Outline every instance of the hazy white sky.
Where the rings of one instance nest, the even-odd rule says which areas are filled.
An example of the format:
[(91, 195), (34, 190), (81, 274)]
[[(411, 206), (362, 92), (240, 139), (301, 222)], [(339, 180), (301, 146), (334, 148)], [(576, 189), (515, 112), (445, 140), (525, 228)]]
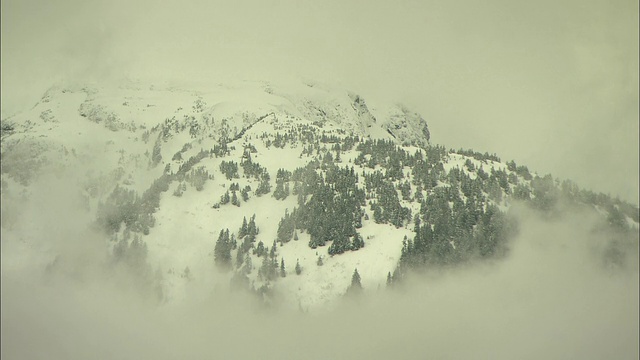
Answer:
[(369, 98), (403, 101), (423, 114), (429, 123), (433, 141), (451, 147), (462, 147), (497, 153), (505, 160), (513, 159), (537, 171), (575, 180), (580, 185), (638, 203), (638, 2), (633, 0), (493, 1), (258, 1), (82, 1), (2, 0), (2, 117), (31, 106), (51, 83), (60, 79), (118, 79), (123, 77), (174, 78), (212, 78), (233, 77), (275, 79), (287, 76), (299, 76), (343, 84)]

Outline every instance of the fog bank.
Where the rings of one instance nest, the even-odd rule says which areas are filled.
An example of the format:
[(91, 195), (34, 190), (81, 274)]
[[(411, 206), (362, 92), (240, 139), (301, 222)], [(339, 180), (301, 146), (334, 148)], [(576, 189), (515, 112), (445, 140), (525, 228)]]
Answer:
[[(568, 213), (559, 220), (543, 220), (527, 210), (515, 209), (520, 221), (520, 235), (512, 242), (509, 256), (503, 260), (470, 265), (442, 272), (432, 271), (423, 276), (410, 278), (401, 288), (391, 290), (368, 288), (364, 282), (365, 298), (347, 301), (333, 309), (306, 313), (278, 307), (265, 308), (249, 295), (218, 289), (205, 301), (188, 300), (178, 303), (158, 304), (130, 272), (111, 266), (102, 243), (88, 232), (82, 237), (70, 238), (71, 230), (81, 230), (83, 225), (69, 222), (41, 243), (22, 244), (18, 236), (19, 226), (2, 233), (2, 357), (38, 359), (181, 358), (348, 359), (416, 359), (430, 358), (453, 359), (483, 358), (502, 359), (567, 359), (636, 359), (638, 355), (638, 245), (620, 248), (624, 255), (614, 263), (604, 261), (609, 235), (590, 231), (596, 221), (587, 213)], [(57, 266), (47, 268), (42, 243), (57, 242), (56, 236), (62, 236), (67, 246), (52, 246), (61, 258)], [(33, 211), (23, 210), (22, 214), (28, 221), (35, 220)], [(81, 252), (74, 252), (80, 244), (85, 244)]]

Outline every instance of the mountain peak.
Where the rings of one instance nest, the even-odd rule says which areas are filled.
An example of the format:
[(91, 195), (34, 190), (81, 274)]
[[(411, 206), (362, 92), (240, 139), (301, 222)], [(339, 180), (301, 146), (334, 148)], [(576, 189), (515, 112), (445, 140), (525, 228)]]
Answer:
[[(162, 277), (140, 280), (162, 289), (163, 301), (176, 302), (193, 292), (191, 278), (202, 283), (198, 294), (206, 293), (207, 286), (237, 286), (271, 300), (280, 295), (292, 307), (315, 308), (326, 305), (343, 295), (356, 268), (364, 291), (400, 281), (409, 266), (448, 266), (466, 261), (504, 256), (515, 227), (507, 213), (513, 204), (521, 201), (555, 217), (557, 205), (565, 202), (594, 207), (620, 232), (638, 228), (637, 208), (582, 190), (567, 181), (560, 186), (550, 177), (540, 177), (514, 162), (504, 163), (496, 156), (468, 150), (453, 151), (429, 143), (430, 133), (425, 119), (402, 104), (370, 102), (356, 92), (320, 82), (285, 82), (245, 81), (197, 84), (128, 82), (120, 84), (71, 84), (53, 86), (31, 110), (12, 117), (2, 128), (2, 203), (20, 213), (26, 204), (39, 202), (33, 193), (48, 188), (50, 179), (42, 174), (65, 174), (71, 186), (63, 192), (51, 192), (48, 204), (66, 203), (70, 197), (78, 198), (80, 212), (95, 221), (67, 225), (76, 232), (96, 229), (112, 259), (137, 274), (162, 273)], [(38, 240), (50, 235), (45, 223), (33, 225), (16, 217), (3, 218), (3, 230), (27, 243), (43, 247), (40, 266), (54, 269), (60, 251), (49, 249)]]

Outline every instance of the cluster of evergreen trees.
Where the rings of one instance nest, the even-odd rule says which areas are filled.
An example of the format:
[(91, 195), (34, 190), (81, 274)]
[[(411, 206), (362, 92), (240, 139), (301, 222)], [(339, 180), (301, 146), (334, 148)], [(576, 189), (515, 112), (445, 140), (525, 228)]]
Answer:
[(106, 233), (111, 234), (118, 232), (123, 224), (132, 231), (144, 233), (146, 235), (155, 224), (155, 218), (152, 216), (159, 207), (160, 198), (160, 194), (168, 190), (171, 176), (167, 174), (163, 174), (151, 184), (150, 188), (148, 189), (140, 196), (133, 190), (129, 190), (121, 186), (117, 185), (104, 202), (99, 202), (97, 212), (96, 222)]
[(298, 236), (295, 227), (295, 221), (297, 217), (297, 210), (295, 207), (290, 215), (287, 208), (284, 216), (280, 221), (278, 226), (277, 235), (277, 241), (281, 243), (286, 243), (293, 239), (296, 241), (298, 240)]
[(173, 195), (177, 197), (181, 197), (182, 195), (186, 190), (186, 183), (184, 182), (180, 182), (176, 188), (173, 193)]
[(191, 172), (185, 176), (185, 180), (193, 187), (198, 191), (202, 191), (204, 187), (205, 182), (208, 180), (213, 180), (214, 176), (207, 171), (203, 165), (199, 167), (191, 170)]
[(230, 149), (227, 145), (227, 143), (222, 142), (224, 143), (217, 144), (212, 148), (210, 152), (211, 156), (215, 155), (216, 159), (218, 157), (224, 157), (230, 154)]
[(138, 234), (134, 234), (133, 239), (131, 239), (131, 232), (128, 228), (123, 232), (123, 236), (118, 240), (117, 233), (113, 239), (115, 243), (112, 254), (116, 262), (122, 261), (134, 268), (139, 268), (146, 265), (147, 253), (147, 244), (142, 240)]
[(284, 200), (289, 196), (290, 192), (289, 184), (291, 177), (292, 173), (284, 169), (278, 169), (276, 177), (276, 187), (273, 194), (276, 200)]
[(225, 229), (220, 231), (218, 238), (215, 244), (214, 251), (214, 262), (219, 268), (223, 270), (227, 270), (231, 269), (232, 264), (232, 260), (231, 251), (237, 247), (237, 242), (234, 234), (230, 234), (229, 230)]
[(241, 164), (244, 172), (244, 176), (248, 178), (252, 177), (260, 181), (255, 193), (256, 196), (260, 196), (271, 192), (270, 176), (268, 170), (264, 167), (257, 163), (253, 163), (250, 153), (247, 157), (243, 157)]
[(342, 168), (332, 165), (327, 169), (326, 174), (317, 172), (313, 163), (306, 167), (296, 169), (290, 177), (295, 182), (293, 194), (298, 196), (298, 206), (289, 215), (288, 211), (280, 222), (278, 229), (278, 241), (285, 243), (292, 239), (297, 237), (296, 229), (306, 231), (310, 237), (309, 246), (314, 249), (331, 241), (328, 251), (331, 255), (338, 254), (351, 250), (356, 250), (364, 246), (364, 241), (356, 230), (362, 226), (363, 206), (365, 202), (364, 191), (358, 187), (358, 177), (353, 168)]
[[(267, 250), (266, 254), (262, 256), (262, 263), (258, 271), (258, 277), (264, 281), (269, 282), (275, 280), (279, 274), (278, 270), (279, 268), (278, 260), (277, 255), (277, 245), (275, 241), (274, 241), (271, 248)], [(282, 259), (280, 265), (280, 275), (284, 278), (286, 275), (285, 267), (284, 263), (284, 259)]]
[(222, 161), (220, 164), (220, 170), (225, 176), (227, 180), (230, 180), (239, 178), (238, 171), (238, 165), (236, 162), (232, 161)]
[(487, 152), (483, 153), (477, 152), (471, 149), (466, 149), (468, 150), (463, 149), (455, 150), (451, 149), (449, 153), (458, 153), (456, 154), (467, 156), (486, 163), (488, 161), (501, 162), (500, 158), (494, 153), (495, 154), (490, 154)]
[[(251, 186), (247, 185), (241, 189), (239, 183), (231, 183), (229, 189), (221, 196), (220, 201), (216, 204), (214, 204), (213, 208), (219, 208), (220, 205), (225, 205), (229, 203), (240, 208), (241, 202), (240, 198), (241, 197), (244, 202), (248, 201), (249, 197), (249, 191), (251, 191)], [(240, 196), (238, 198), (238, 192), (240, 192)]]
[(182, 154), (186, 152), (188, 150), (192, 148), (192, 145), (189, 143), (185, 143), (187, 144), (184, 144), (182, 149), (180, 151), (176, 152), (172, 158), (172, 161), (180, 161), (184, 158), (182, 158)]
[[(411, 221), (411, 213), (410, 209), (401, 205), (396, 189), (391, 180), (385, 178), (379, 170), (375, 172), (365, 176), (365, 181), (367, 189), (371, 189), (374, 195), (369, 195), (377, 201), (370, 201), (375, 223), (390, 223), (397, 227), (404, 226), (405, 222)], [(407, 191), (405, 186), (405, 195)]]
[(182, 176), (184, 176), (191, 170), (193, 166), (200, 162), (203, 159), (210, 155), (210, 151), (205, 150), (201, 149), (196, 155), (192, 156), (186, 161), (179, 165), (178, 171), (175, 174), (178, 180), (182, 180)]
[[(255, 214), (249, 221), (245, 218), (238, 234), (238, 242), (228, 230), (221, 231), (214, 250), (215, 263), (224, 268), (231, 268), (232, 250), (237, 248), (235, 264), (240, 274), (248, 275), (253, 269), (250, 253), (263, 258), (258, 275), (267, 282), (286, 274), (285, 261), (277, 257), (277, 246), (298, 239), (298, 233), (306, 232), (309, 236), (309, 247), (314, 248), (328, 245), (328, 254), (334, 255), (362, 248), (365, 244), (359, 233), (367, 199), (376, 223), (389, 223), (399, 228), (413, 222), (414, 236), (405, 239), (397, 272), (393, 277), (389, 273), (388, 282), (392, 282), (406, 270), (432, 265), (451, 265), (472, 259), (499, 256), (506, 252), (508, 239), (515, 234), (518, 225), (495, 205), (505, 205), (504, 199), (520, 200), (545, 213), (552, 213), (560, 201), (597, 206), (608, 212), (608, 225), (623, 232), (628, 230), (625, 215), (637, 221), (640, 216), (637, 207), (606, 195), (583, 190), (568, 181), (560, 182), (549, 175), (542, 177), (531, 174), (526, 166), (519, 166), (513, 161), (508, 162), (506, 169), (483, 168), (490, 161), (501, 161), (496, 155), (466, 150), (448, 151), (442, 146), (426, 146), (412, 154), (388, 140), (362, 140), (356, 136), (340, 136), (306, 125), (294, 124), (291, 128), (275, 135), (264, 133), (261, 138), (267, 146), (283, 147), (287, 144), (302, 143), (302, 155), (313, 157), (308, 164), (291, 172), (284, 169), (277, 169), (273, 197), (278, 201), (292, 195), (297, 197), (297, 205), (291, 212), (287, 210), (278, 225), (277, 238), (271, 247), (256, 241)], [(117, 232), (123, 222), (128, 230), (147, 232), (154, 222), (152, 215), (158, 206), (160, 195), (174, 179), (180, 181), (174, 195), (182, 194), (188, 182), (199, 191), (212, 176), (202, 167), (192, 169), (205, 156), (226, 156), (230, 152), (225, 141), (210, 151), (202, 151), (182, 164), (176, 174), (165, 173), (140, 198), (134, 191), (119, 187), (99, 206), (98, 220), (110, 232)], [(239, 166), (245, 177), (260, 181), (254, 193), (258, 196), (272, 192), (269, 171), (251, 159), (256, 150), (252, 144), (246, 144), (241, 162), (222, 161), (219, 169), (228, 180), (239, 178)], [(232, 184), (219, 203), (240, 205), (240, 199), (247, 202), (251, 188)], [(462, 169), (455, 167), (446, 172), (444, 163), (451, 152), (477, 159), (481, 164), (467, 159)], [(344, 152), (355, 148), (358, 152), (353, 165), (374, 170), (357, 173), (354, 167), (337, 165)], [(160, 144), (165, 135), (160, 132), (151, 160), (160, 158)], [(420, 203), (420, 211), (414, 216), (406, 204), (413, 202)], [(297, 262), (296, 273), (303, 271)], [(185, 146), (179, 155), (189, 149)], [(318, 265), (323, 263), (320, 255)]]

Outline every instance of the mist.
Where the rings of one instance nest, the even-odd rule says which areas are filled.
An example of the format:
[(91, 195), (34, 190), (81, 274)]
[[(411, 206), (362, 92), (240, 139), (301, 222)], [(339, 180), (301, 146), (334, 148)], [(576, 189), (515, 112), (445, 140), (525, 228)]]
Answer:
[(638, 3), (630, 0), (550, 1), (523, 3), (497, 0), (486, 3), (467, 1), (448, 3), (432, 1), (372, 2), (314, 1), (194, 1), (186, 4), (170, 0), (160, 6), (151, 1), (77, 1), (7, 0), (2, 2), (2, 118), (31, 107), (52, 83), (62, 81), (120, 81), (124, 79), (221, 81), (240, 78), (274, 80), (286, 78), (307, 78), (339, 84), (362, 94), (366, 98), (403, 102), (420, 112), (430, 124), (433, 142), (453, 148), (468, 148), (500, 155), (505, 161), (512, 159), (540, 173), (576, 181), (581, 186), (638, 204), (639, 172), (638, 143)]
[[(119, 82), (124, 80), (221, 82), (227, 79), (270, 79), (309, 78), (343, 85), (368, 99), (404, 102), (422, 114), (428, 122), (434, 143), (498, 154), (504, 161), (512, 159), (532, 170), (574, 180), (581, 186), (638, 204), (638, 3), (633, 1), (541, 1), (528, 3), (456, 1), (349, 2), (339, 1), (210, 1), (176, 2), (78, 1), (2, 0), (1, 30), (2, 119), (32, 107), (52, 84), (62, 82)], [(638, 359), (638, 248), (624, 249), (623, 263), (612, 265), (603, 260), (610, 234), (591, 231), (598, 222), (591, 214), (574, 210), (565, 212), (559, 220), (543, 219), (525, 209), (515, 209), (521, 227), (506, 259), (412, 277), (399, 290), (374, 289), (363, 283), (366, 297), (312, 313), (277, 307), (266, 309), (251, 296), (214, 288), (206, 300), (188, 299), (181, 303), (158, 304), (145, 279), (112, 264), (103, 236), (92, 229), (76, 190), (75, 174), (67, 177), (45, 176), (29, 188), (29, 202), (17, 193), (2, 192), (1, 354), (3, 358), (51, 359), (174, 358), (349, 359), (457, 359), (480, 358), (503, 359)]]
[(365, 283), (363, 298), (338, 300), (333, 307), (304, 312), (275, 304), (267, 308), (253, 295), (220, 287), (202, 290), (211, 294), (204, 298), (188, 297), (182, 302), (159, 303), (147, 281), (136, 272), (114, 264), (106, 248), (104, 236), (89, 227), (90, 220), (82, 215), (81, 199), (73, 189), (72, 175), (43, 177), (32, 185), (28, 201), (3, 195), (3, 212), (18, 212), (2, 229), (2, 357), (35, 359), (186, 358), (341, 359), (415, 359), (419, 358), (566, 359), (636, 359), (638, 355), (638, 243), (619, 246), (616, 261), (608, 261), (606, 254), (614, 234), (596, 231), (602, 220), (594, 212), (566, 209), (552, 220), (522, 206), (514, 205), (511, 212), (519, 221), (519, 235), (509, 243), (508, 257), (490, 262), (473, 263), (452, 269), (431, 270), (408, 278), (399, 288), (374, 288)]

